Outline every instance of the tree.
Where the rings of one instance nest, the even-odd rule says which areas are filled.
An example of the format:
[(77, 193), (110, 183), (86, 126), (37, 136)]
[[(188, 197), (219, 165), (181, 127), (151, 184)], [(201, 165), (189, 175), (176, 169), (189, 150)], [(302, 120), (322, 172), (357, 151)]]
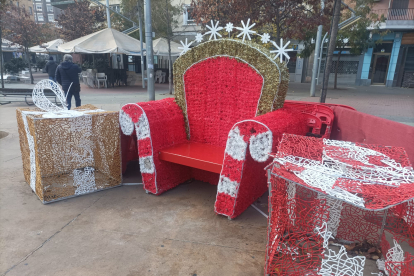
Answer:
[(169, 94), (172, 94), (172, 77), (171, 79), (172, 71), (171, 41), (175, 38), (174, 31), (178, 27), (178, 23), (177, 16), (182, 11), (180, 7), (172, 5), (170, 0), (158, 0), (152, 7), (154, 17), (153, 18), (153, 23), (152, 28), (156, 33), (158, 38), (159, 37), (167, 39), (168, 47), (169, 73)]
[(78, 38), (92, 33), (100, 30), (106, 27), (106, 14), (104, 9), (99, 6), (95, 7), (90, 7), (91, 3), (88, 1), (82, 1), (74, 0), (75, 3), (68, 6), (68, 7), (57, 19), (58, 25), (62, 27), (61, 29), (61, 33), (63, 37), (66, 41), (70, 41)]
[[(387, 32), (379, 30), (379, 24), (385, 21), (383, 16), (379, 17), (376, 13), (372, 13), (372, 8), (374, 4), (374, 0), (354, 0), (350, 2), (355, 5), (354, 12), (355, 10), (355, 16), (360, 16), (359, 20), (353, 24), (339, 31), (336, 41), (336, 47), (338, 51), (338, 55), (335, 67), (334, 89), (337, 89), (337, 79), (338, 71), (341, 55), (345, 47), (348, 46), (351, 54), (358, 55), (362, 54), (362, 52), (377, 43), (381, 43), (383, 39), (380, 39), (375, 42), (369, 37), (369, 33), (377, 33), (383, 35)], [(343, 19), (351, 17), (351, 13), (348, 9), (346, 12), (343, 12)]]
[(338, 24), (339, 24), (341, 8), (341, 0), (335, 0), (333, 17), (332, 20), (331, 32), (330, 34), (331, 36), (329, 41), (327, 59), (326, 57), (326, 62), (323, 83), (322, 92), (320, 97), (320, 101), (321, 103), (325, 103), (326, 96), (327, 92), (329, 79), (329, 75), (331, 70), (331, 66), (333, 54), (335, 47), (337, 34), (339, 29)]
[(22, 8), (14, 6), (10, 6), (6, 12), (3, 12), (2, 18), (2, 22), (9, 28), (6, 29), (4, 28), (7, 39), (22, 46), (28, 63), (31, 81), (32, 85), (34, 82), (33, 77), (31, 69), (31, 62), (29, 52), (29, 47), (39, 44), (46, 41), (41, 41), (41, 34), (40, 30), (39, 25), (34, 22), (30, 17), (26, 10)]
[[(177, 17), (182, 11), (180, 5), (172, 5), (170, 0), (152, 0), (151, 7), (152, 29), (155, 33), (157, 38), (164, 38), (168, 40), (169, 56), (169, 76), (173, 75), (171, 71), (172, 70), (171, 43), (175, 37), (175, 31), (178, 27), (178, 22)], [(141, 15), (144, 14), (144, 0), (139, 0), (138, 2), (135, 0), (122, 0), (122, 14), (127, 17), (136, 22), (138, 22), (138, 8), (141, 8)], [(131, 27), (131, 23), (118, 17), (121, 22), (123, 22), (124, 29)], [(172, 94), (172, 79), (170, 76), (169, 81), (169, 93)], [(137, 32), (131, 35), (138, 39)], [(117, 23), (116, 26), (120, 26), (122, 24)]]
[(2, 43), (2, 33), (3, 23), (2, 19), (4, 19), (4, 11), (8, 10), (6, 0), (0, 0), (0, 75), (2, 88), (4, 88), (3, 68), (3, 62)]
[(40, 32), (41, 34), (41, 40), (46, 42), (62, 38), (62, 36), (60, 32), (61, 30), (58, 28), (57, 28), (55, 24), (51, 23), (43, 23), (45, 24), (40, 24), (39, 26), (41, 30)]
[(18, 72), (24, 70), (26, 67), (27, 69), (27, 63), (21, 58), (14, 58), (4, 64), (5, 71), (11, 74), (18, 74)]
[(321, 12), (320, 0), (225, 0), (191, 0), (194, 7), (193, 15), (198, 23), (205, 24), (213, 20), (217, 20), (223, 23), (228, 22), (237, 23), (242, 20), (246, 21), (249, 17), (253, 23), (254, 21), (258, 28), (265, 27), (274, 29), (274, 37), (278, 43), (282, 37), (302, 40), (307, 32), (316, 28), (318, 25), (325, 24), (329, 21), (329, 16), (332, 6), (331, 4), (332, 0), (327, 0), (325, 6), (326, 8)]

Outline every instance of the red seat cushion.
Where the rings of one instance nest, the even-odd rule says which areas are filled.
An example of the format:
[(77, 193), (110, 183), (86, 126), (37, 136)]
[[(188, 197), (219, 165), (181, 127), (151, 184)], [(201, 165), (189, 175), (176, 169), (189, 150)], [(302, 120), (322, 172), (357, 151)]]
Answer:
[(180, 144), (161, 150), (159, 154), (161, 160), (167, 161), (179, 164), (212, 172), (216, 173), (220, 173), (222, 167), (224, 156), (225, 149), (226, 148), (207, 144), (197, 143), (192, 142), (190, 143)]

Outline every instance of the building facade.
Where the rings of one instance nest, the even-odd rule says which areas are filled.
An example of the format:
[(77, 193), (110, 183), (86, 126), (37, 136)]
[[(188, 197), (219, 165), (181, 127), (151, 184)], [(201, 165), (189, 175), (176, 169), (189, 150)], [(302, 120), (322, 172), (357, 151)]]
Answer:
[(14, 5), (18, 7), (22, 8), (26, 10), (30, 17), (31, 18), (34, 20), (34, 15), (33, 0), (18, 0), (20, 1), (12, 0), (14, 1), (10, 1), (10, 5)]
[(61, 12), (61, 10), (51, 5), (51, 0), (30, 0), (33, 1), (34, 19), (37, 23), (54, 23)]
[(356, 85), (384, 85), (388, 87), (414, 87), (414, 1), (410, 0), (377, 0), (373, 9), (373, 13), (385, 16), (385, 22), (380, 24), (380, 28), (389, 32), (383, 37), (376, 35), (371, 36), (375, 42), (382, 39), (382, 42), (367, 50), (360, 58), (359, 66), (356, 81)]
[(174, 40), (178, 42), (181, 40), (185, 41), (186, 37), (189, 40), (194, 40), (197, 33), (201, 31), (201, 25), (197, 25), (192, 15), (193, 8), (191, 6), (191, 0), (171, 0), (171, 5), (178, 6), (183, 9), (177, 19), (178, 21), (178, 27), (173, 30), (174, 34)]

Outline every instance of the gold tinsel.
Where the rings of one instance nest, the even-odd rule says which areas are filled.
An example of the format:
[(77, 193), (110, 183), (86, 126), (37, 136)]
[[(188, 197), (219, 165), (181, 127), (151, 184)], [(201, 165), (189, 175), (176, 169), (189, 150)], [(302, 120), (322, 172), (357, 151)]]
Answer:
[(219, 40), (211, 40), (203, 43), (191, 49), (175, 61), (174, 66), (174, 78), (175, 100), (182, 110), (184, 114), (187, 136), (189, 137), (188, 121), (185, 95), (184, 80), (184, 75), (191, 66), (205, 59), (220, 56), (227, 56), (238, 59), (241, 62), (245, 62), (254, 67), (258, 72), (263, 77), (264, 81), (262, 93), (258, 107), (257, 117), (258, 116), (283, 107), (288, 87), (289, 78), (289, 74), (285, 63), (281, 63), (276, 60), (272, 60), (269, 50), (253, 42), (244, 42), (240, 40), (230, 39), (221, 39)]
[[(28, 129), (34, 140), (34, 147), (36, 171), (35, 191), (42, 202), (46, 203), (74, 196), (76, 188), (73, 184), (73, 170), (81, 168), (90, 167), (94, 168), (96, 191), (121, 185), (122, 179), (118, 111), (108, 111), (88, 112), (99, 109), (92, 105), (85, 105), (74, 109), (81, 110), (92, 117), (91, 134), (87, 135), (86, 131), (78, 132), (71, 131), (71, 121), (78, 118), (42, 118), (43, 114), (30, 114), (26, 116)], [(43, 111), (39, 109), (17, 108), (16, 112), (25, 181), (30, 184), (31, 169), (30, 164), (30, 151), (22, 115), (22, 111)], [(81, 160), (67, 158), (75, 153), (81, 156), (86, 152), (83, 148), (84, 139), (79, 139), (84, 135), (90, 137), (89, 143), (93, 144), (93, 161)]]

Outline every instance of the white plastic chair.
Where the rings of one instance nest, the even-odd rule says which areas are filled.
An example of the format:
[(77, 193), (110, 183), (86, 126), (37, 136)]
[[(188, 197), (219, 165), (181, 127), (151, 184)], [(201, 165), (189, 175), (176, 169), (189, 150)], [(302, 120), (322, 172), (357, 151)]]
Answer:
[(103, 82), (106, 89), (107, 87), (107, 77), (105, 73), (96, 73), (96, 81), (98, 86), (98, 90), (100, 87), (100, 83)]
[(83, 83), (87, 85), (89, 83), (87, 81), (88, 75), (86, 71), (82, 71), (81, 74), (81, 76)]
[(155, 73), (155, 82), (161, 83), (162, 77), (162, 72), (161, 70), (157, 70)]

